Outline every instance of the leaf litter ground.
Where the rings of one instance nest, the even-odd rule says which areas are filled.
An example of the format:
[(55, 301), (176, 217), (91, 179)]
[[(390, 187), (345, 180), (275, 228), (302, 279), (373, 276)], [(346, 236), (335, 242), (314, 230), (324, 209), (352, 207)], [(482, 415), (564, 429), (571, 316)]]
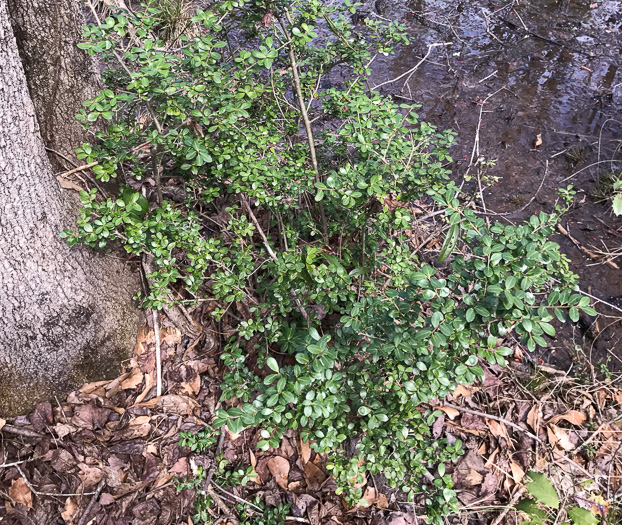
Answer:
[[(165, 320), (160, 327), (164, 395), (155, 397), (155, 336), (152, 324), (141, 329), (134, 354), (124, 374), (115, 379), (86, 384), (63, 400), (38, 405), (31, 414), (0, 422), (0, 520), (3, 524), (142, 525), (193, 524), (195, 490), (178, 491), (177, 483), (201, 467), (207, 472), (215, 470), (214, 449), (200, 454), (179, 445), (180, 433), (202, 431), (219, 405), (219, 384), (222, 374), (213, 332), (227, 333), (227, 325), (205, 327), (199, 339), (187, 337)], [(441, 414), (430, 428), (432, 439), (464, 440), (466, 452), (456, 464), (448, 466), (463, 509), (447, 523), (517, 523), (523, 515), (508, 509), (525, 497), (529, 483), (528, 470), (545, 474), (564, 503), (586, 509), (598, 516), (610, 513), (620, 499), (622, 481), (622, 425), (621, 420), (622, 390), (611, 377), (602, 381), (581, 379), (528, 360), (517, 345), (514, 361), (508, 369), (487, 365), (485, 380), (476, 386), (459, 386), (450, 397), (433, 404)], [(419, 503), (409, 504), (379, 476), (365, 480), (364, 501), (351, 509), (334, 493), (335, 484), (326, 468), (326, 458), (315, 453), (291, 430), (276, 450), (258, 451), (255, 446), (260, 437), (256, 429), (246, 429), (236, 436), (226, 431), (220, 448), (228, 469), (251, 468), (256, 475), (246, 486), (227, 486), (220, 477), (208, 487), (198, 487), (220, 500), (209, 510), (216, 524), (236, 524), (235, 503), (259, 499), (267, 505), (290, 504), (288, 523), (337, 524), (406, 525), (423, 523), (424, 509)], [(205, 318), (198, 309), (194, 318)]]

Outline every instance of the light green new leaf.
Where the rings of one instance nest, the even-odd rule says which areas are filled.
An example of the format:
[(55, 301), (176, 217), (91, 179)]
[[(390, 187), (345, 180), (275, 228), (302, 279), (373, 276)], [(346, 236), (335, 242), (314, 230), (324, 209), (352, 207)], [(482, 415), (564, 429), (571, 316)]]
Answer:
[(567, 511), (570, 518), (571, 518), (575, 525), (595, 525), (598, 523), (598, 519), (593, 513), (588, 510), (578, 507), (573, 507)]
[(538, 473), (530, 470), (527, 474), (533, 481), (525, 484), (528, 491), (536, 500), (547, 506), (557, 509), (559, 508), (559, 498), (557, 492), (551, 483), (544, 474)]
[(267, 366), (275, 372), (279, 373), (279, 367), (277, 361), (272, 357), (268, 357), (266, 361)]
[(458, 223), (451, 226), (445, 239), (439, 254), (438, 262), (443, 262), (449, 256), (456, 246), (459, 238), (460, 230), (460, 224)]

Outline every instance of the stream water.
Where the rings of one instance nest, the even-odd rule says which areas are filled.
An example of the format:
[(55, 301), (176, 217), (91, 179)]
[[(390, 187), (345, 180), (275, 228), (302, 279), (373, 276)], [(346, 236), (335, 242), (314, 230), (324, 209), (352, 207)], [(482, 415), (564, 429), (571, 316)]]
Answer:
[[(602, 175), (622, 170), (622, 2), (602, 0), (485, 1), (414, 0), (408, 3), (387, 0), (385, 16), (405, 20), (412, 44), (399, 50), (395, 56), (375, 60), (372, 80), (376, 85), (401, 76), (420, 62), (430, 48), (430, 55), (413, 73), (380, 88), (387, 93), (411, 99), (423, 106), (419, 112), (426, 121), (457, 131), (457, 143), (452, 152), (454, 173), (458, 176), (466, 172), (471, 162), (497, 161), (481, 166), (483, 177), (499, 177), (482, 192), (487, 211), (512, 212), (527, 207), (506, 217), (514, 222), (527, 218), (531, 213), (553, 210), (557, 188), (572, 183), (577, 191), (574, 208), (564, 217), (562, 224), (579, 243), (591, 251), (622, 248), (622, 220), (611, 215), (611, 206), (595, 197)], [(596, 367), (608, 361), (610, 369), (622, 371), (622, 325), (613, 318), (601, 317), (595, 326), (592, 319), (583, 318), (577, 326), (563, 328), (542, 358), (568, 370), (580, 345)], [(557, 235), (555, 239), (572, 260), (572, 268), (580, 277), (580, 288), (616, 307), (622, 307), (622, 271), (590, 258), (566, 236)], [(596, 309), (612, 316), (622, 313), (602, 303)], [(478, 124), (479, 134), (476, 155), (472, 158)]]

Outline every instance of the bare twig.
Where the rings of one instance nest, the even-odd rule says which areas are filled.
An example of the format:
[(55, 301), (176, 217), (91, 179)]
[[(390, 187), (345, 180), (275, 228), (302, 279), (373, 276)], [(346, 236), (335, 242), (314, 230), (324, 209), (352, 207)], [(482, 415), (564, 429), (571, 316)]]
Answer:
[(506, 515), (512, 510), (514, 510), (514, 506), (518, 501), (527, 488), (523, 485), (516, 491), (511, 500), (505, 508), (494, 521), (491, 525), (499, 525), (503, 520)]
[(214, 463), (210, 469), (207, 475), (203, 484), (205, 491), (210, 487), (218, 463), (217, 459), (221, 452), (223, 447), (224, 442), (225, 430), (224, 424), (220, 429), (220, 435), (216, 450), (214, 454)]
[(75, 173), (87, 170), (99, 164), (99, 162), (91, 162), (93, 163), (86, 164), (72, 169), (68, 171), (62, 173), (57, 176), (65, 178), (68, 176)]
[[(251, 208), (245, 197), (242, 197), (241, 200), (243, 205), (261, 237), (264, 245), (270, 256), (275, 262), (278, 262), (278, 258), (272, 248), (269, 244), (266, 236), (257, 219), (253, 213)], [(310, 327), (310, 318), (293, 287), (290, 292), (290, 293), (303, 317), (307, 323), (308, 327)]]
[(160, 337), (159, 314), (159, 310), (152, 310), (155, 338), (156, 369), (156, 396), (158, 397), (162, 395), (162, 374), (161, 351)]
[(539, 443), (545, 445), (537, 436), (521, 426), (506, 419), (494, 415), (479, 411), (474, 410), (443, 402), (442, 405), (463, 412), (504, 423), (509, 426), (524, 433)]
[(86, 525), (88, 516), (93, 508), (99, 497), (103, 489), (105, 484), (105, 480), (103, 478), (99, 483), (93, 496), (90, 501), (80, 519), (77, 523), (77, 525)]
[(162, 206), (163, 198), (162, 194), (161, 179), (161, 173), (159, 164), (157, 156), (162, 147), (159, 143), (157, 146), (152, 146), (150, 150), (151, 158), (152, 171), (156, 188), (156, 193), (158, 206)]
[(6, 424), (0, 429), (0, 434), (3, 433), (34, 439), (41, 439), (45, 437), (43, 434), (31, 430), (13, 426), (14, 425)]
[(430, 54), (433, 48), (441, 46), (447, 46), (453, 44), (450, 42), (445, 42), (441, 43), (434, 43), (429, 45), (427, 53), (424, 56), (415, 66), (397, 77), (386, 81), (372, 87), (373, 91), (387, 84), (390, 84), (395, 82), (406, 76), (407, 78), (404, 85), (408, 82), (414, 73), (418, 68), (427, 58)]
[[(588, 249), (584, 247), (581, 243), (570, 234), (568, 230), (558, 223), (557, 226), (557, 230), (562, 234), (566, 236), (574, 243), (576, 247), (591, 259), (596, 260), (600, 258)], [(604, 263), (615, 269), (619, 269), (619, 267), (614, 261), (610, 260), (605, 260)]]
[(94, 492), (86, 493), (56, 493), (40, 492), (36, 489), (32, 485), (19, 465), (15, 465), (16, 470), (17, 469), (25, 483), (32, 493), (38, 496), (63, 497), (78, 496), (91, 495), (95, 494)]
[[(314, 137), (306, 106), (304, 100), (298, 71), (298, 67), (295, 55), (291, 37), (287, 28), (281, 18), (276, 16), (286, 38), (288, 53), (292, 69), (293, 80), (298, 102), (302, 116), (305, 128), (312, 164), (315, 175), (315, 183), (321, 182), (314, 141)], [(328, 227), (325, 212), (322, 204), (320, 201), (318, 208), (319, 209), (324, 240), (328, 242)], [(284, 9), (286, 14), (291, 23), (288, 10)]]

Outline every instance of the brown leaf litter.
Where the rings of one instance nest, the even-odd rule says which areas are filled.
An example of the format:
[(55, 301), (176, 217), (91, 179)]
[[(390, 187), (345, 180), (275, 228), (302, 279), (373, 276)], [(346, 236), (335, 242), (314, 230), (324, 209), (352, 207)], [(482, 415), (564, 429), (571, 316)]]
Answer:
[[(62, 401), (40, 404), (31, 414), (0, 423), (0, 520), (3, 524), (142, 525), (191, 524), (196, 493), (190, 489), (178, 492), (176, 480), (187, 478), (200, 466), (207, 472), (215, 466), (213, 451), (196, 454), (178, 444), (181, 432), (197, 433), (211, 420), (218, 405), (221, 370), (213, 353), (214, 341), (187, 337), (165, 322), (160, 331), (164, 395), (155, 397), (154, 329), (147, 327), (141, 329), (135, 352), (126, 372), (116, 379), (86, 384)], [(521, 385), (530, 377), (520, 370), (485, 367), (485, 380), (477, 386), (459, 385), (447, 400), (437, 400), (431, 407), (442, 411), (430, 430), (433, 439), (462, 440), (466, 453), (453, 465), (447, 465), (463, 511), (492, 507), (489, 515), (479, 509), (482, 523), (490, 523), (497, 516), (492, 509), (507, 502), (524, 489), (523, 480), (528, 470), (545, 471), (567, 500), (598, 513), (606, 513), (613, 497), (621, 491), (622, 459), (620, 448), (622, 425), (615, 422), (620, 414), (622, 391), (611, 386), (585, 389), (571, 378), (553, 374), (533, 393)], [(351, 507), (335, 494), (335, 483), (326, 468), (327, 456), (315, 453), (294, 431), (287, 432), (278, 449), (258, 451), (255, 446), (260, 437), (255, 429), (244, 429), (237, 436), (227, 432), (220, 452), (234, 469), (251, 467), (256, 476), (244, 487), (212, 486), (224, 508), (259, 497), (266, 505), (289, 504), (292, 518), (311, 525), (338, 524), (401, 525), (419, 523), (424, 507), (404, 503), (405, 495), (387, 486), (381, 476), (367, 476), (358, 484), (364, 499)], [(224, 516), (219, 505), (210, 510), (216, 518)], [(593, 487), (578, 484), (589, 477), (595, 481)], [(510, 511), (505, 522), (516, 522)]]

